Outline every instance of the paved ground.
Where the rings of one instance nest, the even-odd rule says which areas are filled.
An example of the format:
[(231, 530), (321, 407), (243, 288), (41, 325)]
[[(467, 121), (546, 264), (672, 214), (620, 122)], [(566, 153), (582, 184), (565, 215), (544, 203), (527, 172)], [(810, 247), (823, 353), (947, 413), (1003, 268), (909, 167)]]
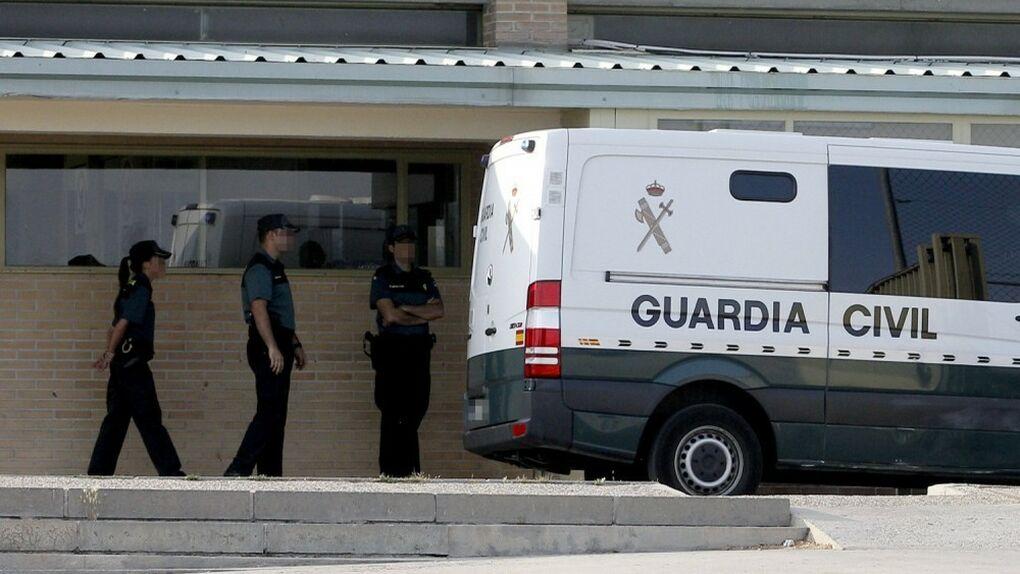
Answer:
[(953, 486), (932, 490), (939, 495), (899, 497), (789, 496), (797, 515), (809, 521), (844, 549), (826, 550), (808, 546), (787, 549), (649, 554), (568, 556), (525, 558), (425, 561), (416, 562), (259, 569), (257, 574), (464, 574), (480, 572), (500, 574), (560, 574), (566, 572), (610, 572), (622, 574), (642, 574), (689, 571), (710, 571), (714, 574), (739, 573), (816, 574), (854, 572), (901, 574), (908, 571), (929, 574), (958, 574), (962, 572), (1020, 572), (1020, 488)]
[[(944, 551), (1020, 550), (1020, 488), (969, 487), (962, 486), (951, 489), (943, 487), (932, 492), (947, 492), (952, 494), (920, 496), (847, 497), (825, 496), (789, 497), (795, 514), (807, 520), (830, 537), (843, 549), (930, 549)], [(1020, 561), (1015, 570), (1020, 573)]]
[(710, 572), (714, 574), (818, 574), (852, 572), (866, 572), (870, 574), (901, 574), (920, 571), (926, 574), (957, 574), (975, 572), (1017, 572), (1020, 567), (1020, 550), (1004, 551), (993, 553), (970, 551), (931, 552), (918, 550), (842, 551), (787, 549), (783, 550), (570, 556), (538, 558), (488, 559), (343, 566), (321, 566), (290, 569), (263, 569), (249, 571), (245, 574), (432, 574), (561, 574), (571, 572), (591, 572), (621, 574), (641, 574), (691, 572)]

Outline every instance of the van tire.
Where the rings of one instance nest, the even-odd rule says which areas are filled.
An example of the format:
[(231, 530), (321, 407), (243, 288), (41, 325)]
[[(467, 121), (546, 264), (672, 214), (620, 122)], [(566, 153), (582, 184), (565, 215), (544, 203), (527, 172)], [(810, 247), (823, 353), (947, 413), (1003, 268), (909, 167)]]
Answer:
[(652, 446), (648, 459), (649, 478), (690, 495), (703, 496), (742, 495), (754, 493), (761, 479), (763, 464), (762, 448), (759, 439), (750, 424), (736, 411), (720, 404), (700, 404), (687, 407), (672, 415), (661, 428)]

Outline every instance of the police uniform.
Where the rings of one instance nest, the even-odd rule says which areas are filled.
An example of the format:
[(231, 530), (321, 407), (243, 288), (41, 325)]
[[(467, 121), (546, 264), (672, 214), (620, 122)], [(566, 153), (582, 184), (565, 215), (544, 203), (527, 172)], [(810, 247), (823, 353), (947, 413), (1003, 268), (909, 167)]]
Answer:
[[(167, 430), (162, 423), (161, 414), (152, 373), (148, 365), (154, 354), (155, 308), (152, 299), (152, 287), (147, 275), (140, 273), (133, 276), (120, 291), (115, 302), (113, 326), (123, 319), (128, 321), (127, 330), (111, 361), (107, 393), (107, 413), (101, 425), (88, 468), (88, 475), (113, 475), (130, 421), (134, 420), (150, 458), (161, 476), (183, 476), (180, 460)], [(154, 255), (171, 254), (161, 250), (152, 241), (152, 248), (158, 250), (143, 259), (149, 259)]]
[[(372, 363), (376, 370), (374, 401), (381, 412), (381, 425), (379, 458), (380, 472), (389, 476), (406, 476), (420, 471), (418, 428), (427, 411), (430, 392), (430, 352), (434, 342), (427, 323), (420, 325), (383, 325), (382, 316), (377, 312), (376, 320), (379, 333), (372, 344)], [(441, 297), (435, 282), (427, 270), (417, 267), (405, 272), (393, 262), (377, 269), (373, 278), (370, 297), (370, 307), (377, 310), (377, 302), (381, 299), (390, 299), (397, 308), (403, 305), (419, 306)]]
[[(242, 281), (241, 289), (243, 313), (249, 330), (247, 346), (247, 361), (255, 376), (257, 399), (257, 408), (236, 455), (225, 474), (229, 476), (249, 476), (257, 468), (259, 474), (267, 476), (282, 476), (282, 460), (289, 394), (296, 347), (294, 343), (296, 325), (293, 298), (288, 279), (282, 261), (273, 258), (261, 248), (248, 263)], [(278, 374), (272, 372), (268, 348), (257, 329), (250, 305), (257, 299), (265, 300), (275, 341), (284, 359), (284, 369)]]

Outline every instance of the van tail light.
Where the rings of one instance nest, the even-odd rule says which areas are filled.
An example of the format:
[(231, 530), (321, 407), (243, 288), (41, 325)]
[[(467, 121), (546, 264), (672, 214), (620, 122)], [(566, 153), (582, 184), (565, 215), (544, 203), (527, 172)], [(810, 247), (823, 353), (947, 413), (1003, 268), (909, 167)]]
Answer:
[(560, 298), (560, 281), (538, 281), (528, 286), (527, 301), (527, 314), (525, 326), (525, 361), (524, 370), (525, 378), (559, 378), (561, 374), (561, 347), (559, 318)]

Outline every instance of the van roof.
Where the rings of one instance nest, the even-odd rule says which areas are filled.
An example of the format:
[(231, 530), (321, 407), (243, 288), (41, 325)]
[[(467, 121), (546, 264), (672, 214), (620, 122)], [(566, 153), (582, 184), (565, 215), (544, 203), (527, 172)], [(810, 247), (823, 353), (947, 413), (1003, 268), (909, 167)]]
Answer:
[[(707, 147), (711, 148), (775, 150), (778, 145), (786, 152), (825, 153), (829, 145), (845, 145), (861, 147), (907, 149), (952, 152), (974, 152), (978, 150), (984, 153), (1020, 157), (1020, 148), (967, 145), (941, 141), (885, 138), (862, 138), (811, 136), (793, 132), (778, 132), (735, 130), (688, 131), (649, 129), (585, 128), (567, 129), (571, 144), (604, 144), (608, 141), (623, 146)], [(517, 135), (515, 139), (528, 136), (554, 132), (560, 130), (543, 130)]]

